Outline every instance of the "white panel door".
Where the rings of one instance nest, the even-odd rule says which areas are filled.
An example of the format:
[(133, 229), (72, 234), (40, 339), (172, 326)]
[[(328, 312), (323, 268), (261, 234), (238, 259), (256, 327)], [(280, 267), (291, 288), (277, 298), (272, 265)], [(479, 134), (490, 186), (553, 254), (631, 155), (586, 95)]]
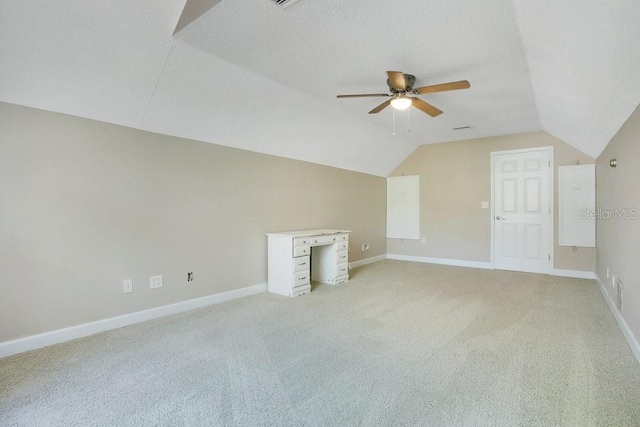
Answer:
[(550, 259), (551, 249), (550, 228), (551, 224), (550, 197), (550, 163), (549, 150), (534, 151), (495, 155), (494, 160), (494, 240), (495, 268), (499, 269), (541, 273), (549, 273), (551, 264)]

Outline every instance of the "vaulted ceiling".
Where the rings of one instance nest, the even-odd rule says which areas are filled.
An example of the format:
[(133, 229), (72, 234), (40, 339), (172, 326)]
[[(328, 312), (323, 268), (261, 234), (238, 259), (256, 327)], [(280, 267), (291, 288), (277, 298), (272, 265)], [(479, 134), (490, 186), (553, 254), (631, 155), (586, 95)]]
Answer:
[[(271, 0), (189, 0), (185, 7), (185, 0), (83, 0), (0, 0), (0, 101), (28, 106), (178, 136), (385, 176), (419, 145), (488, 136), (544, 130), (595, 158), (640, 102), (640, 1), (620, 0), (614, 3), (595, 0), (455, 0), (443, 1), (421, 0), (388, 1), (376, 0), (300, 0), (284, 10)], [(390, 69), (416, 75), (416, 87), (466, 79), (472, 88), (420, 96), (445, 112), (434, 119), (415, 109), (407, 113), (386, 109), (374, 116), (366, 113), (385, 99), (372, 98), (336, 99), (337, 93), (386, 93), (386, 73)]]

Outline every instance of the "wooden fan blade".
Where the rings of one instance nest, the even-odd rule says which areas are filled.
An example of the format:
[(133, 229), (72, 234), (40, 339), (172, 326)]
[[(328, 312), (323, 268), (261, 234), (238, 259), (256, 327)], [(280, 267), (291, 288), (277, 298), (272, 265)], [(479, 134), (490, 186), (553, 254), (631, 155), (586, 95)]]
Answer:
[(370, 114), (375, 114), (379, 112), (385, 108), (390, 105), (391, 100), (388, 100), (386, 101), (375, 108), (368, 113)]
[(465, 80), (461, 81), (453, 82), (448, 83), (428, 86), (418, 88), (413, 91), (416, 94), (423, 94), (461, 89), (465, 89), (470, 87), (470, 83)]
[(395, 89), (401, 91), (406, 91), (406, 81), (404, 73), (396, 71), (387, 71), (389, 79), (390, 86)]
[(435, 117), (443, 113), (442, 111), (422, 100), (418, 98), (411, 97), (413, 106), (426, 113), (432, 117)]
[(347, 95), (337, 95), (337, 98), (346, 98), (365, 97), (388, 97), (391, 95), (387, 94), (351, 94)]

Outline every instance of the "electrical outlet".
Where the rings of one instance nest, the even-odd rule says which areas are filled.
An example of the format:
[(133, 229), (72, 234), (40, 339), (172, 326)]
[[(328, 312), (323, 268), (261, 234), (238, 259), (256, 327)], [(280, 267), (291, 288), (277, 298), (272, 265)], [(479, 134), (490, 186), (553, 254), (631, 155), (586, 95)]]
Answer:
[(489, 207), (489, 203), (488, 201), (485, 201), (481, 202), (481, 208), (484, 209), (488, 209)]
[(155, 289), (163, 287), (163, 282), (162, 275), (158, 275), (156, 276), (150, 276), (150, 289)]
[(361, 251), (365, 251), (366, 249), (365, 250), (366, 245), (364, 244), (362, 245), (361, 246)]
[(123, 293), (131, 293), (133, 289), (133, 283), (132, 279), (126, 279), (124, 280), (123, 281)]
[(194, 280), (193, 272), (188, 272), (187, 275), (187, 281), (189, 282)]
[(364, 250), (367, 251), (371, 250), (370, 249), (370, 244), (365, 244), (364, 246)]
[(426, 244), (426, 238), (424, 237), (421, 238), (421, 243), (424, 244)]

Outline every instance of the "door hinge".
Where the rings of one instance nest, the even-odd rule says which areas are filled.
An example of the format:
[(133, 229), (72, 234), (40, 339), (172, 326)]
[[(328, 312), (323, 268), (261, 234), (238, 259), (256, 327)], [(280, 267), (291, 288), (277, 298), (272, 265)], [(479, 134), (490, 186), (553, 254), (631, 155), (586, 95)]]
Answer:
[(550, 253), (548, 256), (548, 260), (550, 261)]
[(549, 159), (548, 164), (548, 166), (551, 167), (551, 163)]

